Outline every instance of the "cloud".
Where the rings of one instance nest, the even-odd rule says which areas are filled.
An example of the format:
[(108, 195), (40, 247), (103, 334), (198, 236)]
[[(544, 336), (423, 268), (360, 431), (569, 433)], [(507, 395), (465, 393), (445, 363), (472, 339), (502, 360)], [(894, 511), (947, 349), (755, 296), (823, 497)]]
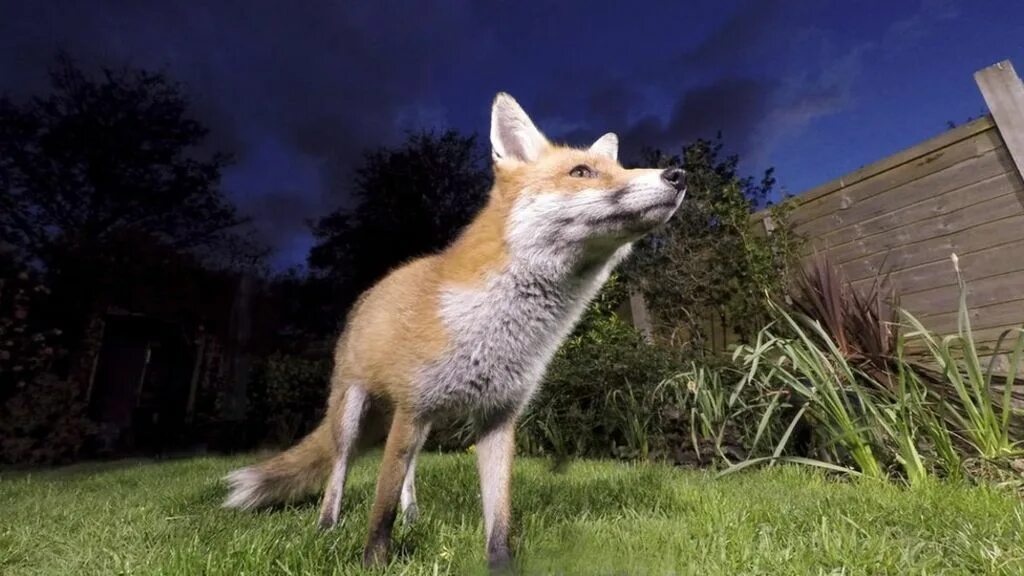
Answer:
[[(291, 235), (305, 233), (305, 220), (346, 202), (349, 173), (365, 148), (396, 142), (406, 130), (437, 125), (447, 117), (445, 107), (429, 102), (438, 82), (444, 81), (442, 66), (472, 40), (472, 12), (467, 2), (448, 2), (443, 9), (389, 1), (366, 4), (315, 0), (292, 5), (266, 0), (172, 3), (152, 1), (78, 4), (74, 2), (6, 3), (0, 29), (0, 66), (6, 70), (0, 89), (19, 99), (46, 89), (46, 70), (58, 46), (67, 49), (86, 67), (130, 65), (163, 70), (182, 83), (193, 102), (193, 113), (211, 128), (211, 148), (230, 150), (238, 163), (226, 173), (225, 186), (242, 211), (254, 218), (261, 234), (269, 244), (280, 245)], [(280, 173), (299, 174), (301, 182), (281, 182)]]
[[(831, 7), (799, 0), (743, 0), (721, 3), (732, 11), (669, 2), (640, 14), (635, 9), (569, 1), (547, 5), (487, 4), (456, 0), (438, 6), (385, 0), (369, 3), (316, 0), (288, 5), (270, 0), (79, 2), (55, 0), (48, 2), (4, 2), (0, 24), (0, 89), (20, 98), (46, 88), (46, 67), (58, 46), (66, 48), (87, 65), (124, 63), (165, 70), (184, 85), (198, 117), (211, 127), (211, 146), (234, 152), (239, 162), (226, 174), (225, 187), (244, 213), (252, 215), (265, 241), (295, 255), (309, 241), (305, 222), (349, 201), (350, 174), (365, 148), (396, 143), (407, 131), (422, 128), (486, 129), (487, 105), (495, 90), (511, 90), (550, 137), (585, 146), (606, 131), (618, 131), (625, 159), (647, 144), (674, 151), (685, 142), (722, 131), (727, 145), (753, 167), (767, 163), (779, 147), (821, 119), (855, 105), (865, 61), (911, 48), (957, 11), (952, 0), (925, 0), (871, 37), (851, 37), (819, 27), (835, 20)], [(651, 23), (686, 22), (683, 27), (654, 35)]]
[[(909, 15), (882, 28), (879, 35), (844, 47), (836, 46), (835, 34), (805, 22), (816, 20), (813, 8), (796, 0), (769, 0), (744, 3), (692, 49), (686, 50), (670, 60), (670, 67), (686, 72), (655, 84), (662, 94), (662, 107), (630, 124), (622, 139), (627, 150), (646, 144), (669, 149), (699, 137), (711, 137), (720, 129), (730, 150), (741, 155), (749, 166), (765, 167), (781, 142), (797, 136), (818, 120), (855, 106), (857, 89), (863, 78), (865, 62), (879, 56), (884, 58), (922, 43), (935, 29), (936, 25), (957, 16), (959, 10), (952, 0), (922, 0)], [(595, 111), (616, 111), (604, 115), (605, 120), (621, 119), (623, 100), (636, 97), (628, 91), (603, 90), (594, 94), (601, 105)], [(709, 76), (713, 79), (697, 85), (693, 79)]]
[(877, 45), (884, 57), (893, 57), (901, 51), (918, 43), (929, 35), (937, 24), (954, 19), (959, 15), (959, 8), (953, 0), (921, 0), (917, 10), (907, 17), (896, 21), (889, 25)]
[(684, 52), (675, 60), (675, 64), (683, 69), (701, 68), (711, 70), (717, 70), (760, 59), (769, 55), (764, 52), (765, 47), (779, 41), (788, 32), (786, 24), (787, 17), (800, 8), (800, 0), (750, 0), (740, 4), (722, 23), (709, 34), (694, 48)]
[[(629, 74), (599, 84), (576, 102), (577, 120), (561, 117), (550, 123), (563, 128), (563, 139), (587, 141), (612, 127), (619, 132), (623, 158), (636, 157), (642, 147), (650, 146), (672, 151), (698, 138), (714, 138), (720, 131), (731, 152), (761, 160), (768, 156), (773, 139), (765, 139), (767, 129), (784, 130), (803, 124), (797, 119), (802, 115), (808, 119), (836, 111), (849, 98), (839, 94), (838, 86), (824, 85), (824, 77), (806, 86), (790, 80), (791, 76), (808, 74), (802, 69), (780, 71), (780, 61), (790, 58), (794, 38), (805, 36), (793, 18), (805, 6), (797, 0), (754, 0), (741, 3), (695, 45), (646, 61)], [(805, 43), (821, 43), (821, 38), (808, 38)]]
[(634, 154), (641, 145), (658, 147), (664, 150), (672, 150), (687, 142), (703, 137), (714, 137), (719, 131), (736, 153), (744, 154), (750, 151), (754, 145), (752, 127), (756, 126), (769, 111), (771, 96), (776, 88), (774, 82), (753, 78), (723, 78), (711, 84), (692, 88), (683, 93), (675, 103), (666, 120), (660, 120), (655, 116), (651, 116), (632, 125), (624, 134), (624, 140), (631, 143)]

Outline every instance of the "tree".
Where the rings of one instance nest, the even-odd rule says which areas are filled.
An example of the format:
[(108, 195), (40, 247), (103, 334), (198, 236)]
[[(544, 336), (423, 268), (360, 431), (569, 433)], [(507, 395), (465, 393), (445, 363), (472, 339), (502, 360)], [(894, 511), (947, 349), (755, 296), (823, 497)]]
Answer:
[(188, 102), (178, 87), (163, 75), (140, 70), (103, 70), (99, 78), (89, 78), (69, 57), (59, 54), (50, 76), (52, 92), (19, 105), (0, 97), (0, 240), (16, 247), (27, 258), (48, 266), (71, 253), (77, 256), (102, 253), (106, 245), (121, 235), (143, 233), (173, 248), (187, 250), (208, 249), (233, 238), (231, 231), (244, 222), (218, 190), (220, 175), (230, 158), (220, 153), (201, 158), (196, 151), (207, 135), (207, 129), (188, 115)]
[(329, 276), (313, 275), (292, 269), (273, 276), (268, 285), (268, 294), (271, 304), (264, 313), (267, 323), (275, 327), (272, 337), (274, 350), (290, 353), (301, 353), (325, 344), (332, 345), (343, 312), (338, 307), (338, 288)]
[(656, 325), (656, 332), (702, 351), (716, 346), (711, 333), (749, 336), (759, 328), (766, 317), (765, 291), (778, 294), (788, 281), (788, 270), (795, 257), (798, 241), (788, 224), (788, 202), (771, 207), (775, 229), (771, 234), (759, 233), (750, 221), (754, 209), (771, 204), (774, 181), (772, 169), (767, 170), (760, 181), (738, 175), (739, 156), (723, 156), (723, 143), (720, 137), (716, 141), (700, 140), (684, 147), (680, 156), (668, 156), (656, 150), (647, 151), (643, 164), (660, 167), (681, 166), (687, 171), (688, 194), (677, 213), (663, 229), (642, 240), (626, 270), (632, 282), (644, 293)]
[(450, 130), (440, 135), (429, 133), (411, 134), (399, 148), (379, 149), (365, 153), (362, 165), (355, 172), (353, 190), (356, 207), (352, 210), (339, 210), (319, 220), (313, 228), (317, 242), (309, 256), (310, 267), (342, 287), (344, 306), (395, 266), (411, 258), (439, 250), (446, 246), (483, 205), (491, 180), (486, 151), (478, 145), (475, 136), (463, 136)]
[[(220, 264), (256, 264), (258, 250), (235, 232), (244, 222), (219, 189), (220, 175), (230, 158), (224, 154), (199, 152), (209, 131), (189, 115), (189, 104), (180, 87), (164, 75), (136, 69), (103, 69), (95, 76), (87, 75), (70, 57), (59, 53), (50, 71), (51, 92), (19, 103), (0, 96), (0, 246), (12, 246), (19, 260), (41, 270), (52, 294), (40, 320), (61, 328), (63, 344), (72, 352), (63, 373), (78, 386), (87, 379), (98, 346), (89, 329), (111, 304), (130, 309), (150, 295), (149, 310), (159, 309), (164, 316), (174, 317), (174, 311), (187, 307), (185, 292), (202, 292), (195, 272), (201, 269), (200, 258)], [(164, 287), (164, 300), (157, 302), (153, 286)], [(180, 290), (158, 280), (172, 276)], [(174, 271), (189, 270), (187, 274), (174, 276)]]

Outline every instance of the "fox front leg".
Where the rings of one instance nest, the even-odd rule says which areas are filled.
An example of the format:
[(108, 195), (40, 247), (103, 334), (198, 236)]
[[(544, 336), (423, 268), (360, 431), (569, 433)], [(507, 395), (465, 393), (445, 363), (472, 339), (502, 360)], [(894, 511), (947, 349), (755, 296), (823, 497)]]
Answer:
[(422, 438), (428, 429), (426, 425), (403, 411), (396, 411), (391, 426), (386, 443), (369, 524), (369, 533), (363, 555), (363, 564), (368, 567), (386, 564), (391, 535), (406, 474), (422, 442)]
[(505, 571), (511, 568), (512, 559), (508, 544), (508, 539), (510, 524), (510, 488), (512, 465), (514, 454), (514, 438), (515, 418), (511, 415), (486, 429), (480, 437), (477, 444), (478, 462), (485, 529), (486, 547), (489, 568), (493, 571)]

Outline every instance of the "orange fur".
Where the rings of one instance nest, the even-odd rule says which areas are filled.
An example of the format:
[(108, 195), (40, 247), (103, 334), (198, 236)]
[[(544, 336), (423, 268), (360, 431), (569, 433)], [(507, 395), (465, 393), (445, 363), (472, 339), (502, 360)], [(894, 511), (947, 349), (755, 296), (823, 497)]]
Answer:
[[(331, 474), (321, 513), (321, 526), (328, 527), (336, 522), (349, 450), (344, 443), (342, 422), (356, 407), (387, 410), (365, 418), (357, 438), (362, 446), (377, 440), (380, 434), (367, 433), (367, 428), (390, 426), (376, 492), (364, 561), (372, 564), (386, 557), (387, 546), (406, 472), (430, 425), (417, 419), (417, 380), (425, 369), (452, 351), (453, 334), (449, 334), (442, 316), (442, 293), (454, 289), (476, 289), (505, 269), (511, 258), (508, 244), (511, 210), (522, 195), (588, 193), (580, 205), (589, 206), (595, 188), (617, 197), (632, 179), (662, 176), (661, 171), (624, 169), (614, 158), (618, 140), (611, 133), (587, 150), (550, 144), (507, 95), (496, 99), (491, 121), (500, 127), (491, 136), (495, 154), (495, 182), (485, 206), (449, 247), (439, 253), (415, 259), (393, 270), (359, 298), (353, 307), (334, 352), (335, 367), (325, 419), (319, 428), (295, 447), (259, 465), (237, 471), (228, 477), (234, 488), (225, 505), (249, 508), (291, 498), (311, 489)], [(484, 484), (490, 560), (500, 563), (508, 559), (509, 483), (514, 444), (515, 414), (504, 414), (481, 439), (481, 480)], [(593, 177), (571, 176), (574, 166), (590, 166)], [(608, 240), (616, 249), (623, 242)], [(603, 154), (600, 143), (612, 148)]]
[(506, 221), (513, 202), (519, 194), (556, 190), (568, 194), (595, 186), (595, 180), (572, 178), (567, 175), (574, 165), (586, 163), (600, 171), (599, 184), (606, 187), (625, 186), (628, 172), (612, 160), (600, 155), (569, 147), (550, 146), (535, 164), (506, 166), (496, 170), (496, 182), (483, 209), (447, 249), (437, 254), (417, 259), (394, 270), (363, 296), (351, 314), (344, 338), (340, 339), (334, 359), (343, 372), (342, 382), (356, 380), (364, 383), (370, 392), (399, 406), (411, 407), (410, 386), (414, 372), (442, 355), (449, 338), (439, 318), (439, 295), (442, 287), (479, 285), (490, 273), (501, 269), (507, 260), (505, 237)]

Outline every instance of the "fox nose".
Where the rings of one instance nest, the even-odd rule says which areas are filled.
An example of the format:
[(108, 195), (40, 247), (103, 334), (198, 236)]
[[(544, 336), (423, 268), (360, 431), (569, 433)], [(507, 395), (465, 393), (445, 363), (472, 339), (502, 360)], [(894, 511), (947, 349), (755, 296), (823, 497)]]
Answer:
[(678, 168), (667, 168), (661, 175), (662, 180), (663, 180), (678, 191), (683, 190), (686, 186), (686, 174), (685, 170)]

